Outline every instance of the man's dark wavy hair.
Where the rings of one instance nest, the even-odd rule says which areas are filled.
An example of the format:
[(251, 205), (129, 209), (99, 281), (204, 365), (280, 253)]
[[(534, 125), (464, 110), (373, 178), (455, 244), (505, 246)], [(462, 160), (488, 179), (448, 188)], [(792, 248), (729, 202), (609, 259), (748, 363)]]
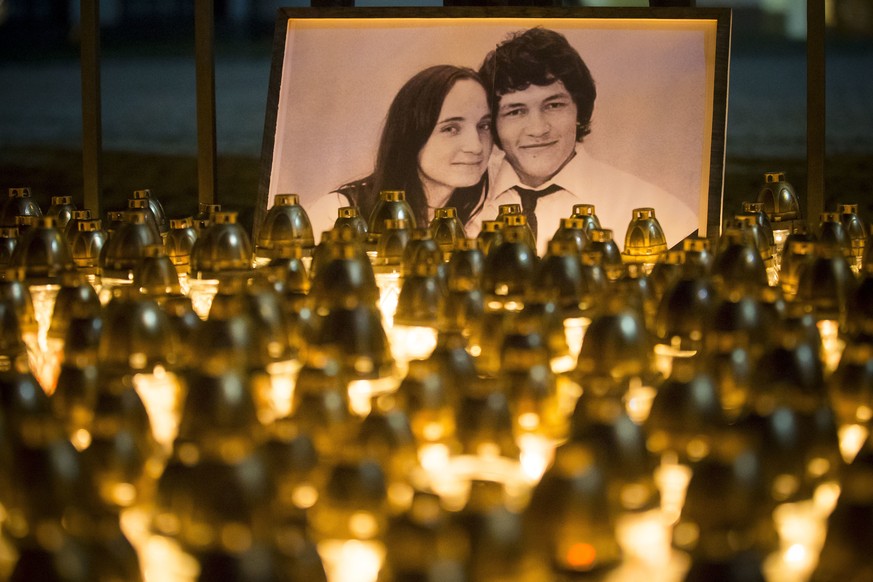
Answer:
[(560, 79), (571, 96), (577, 108), (577, 130), (576, 141), (581, 142), (590, 132), (591, 119), (596, 95), (595, 84), (591, 73), (579, 54), (560, 33), (539, 26), (512, 34), (487, 55), (479, 71), (489, 95), (489, 104), (496, 120), (492, 125), (495, 143), (501, 145), (496, 131), (499, 100), (505, 94), (526, 89), (531, 85), (546, 86)]

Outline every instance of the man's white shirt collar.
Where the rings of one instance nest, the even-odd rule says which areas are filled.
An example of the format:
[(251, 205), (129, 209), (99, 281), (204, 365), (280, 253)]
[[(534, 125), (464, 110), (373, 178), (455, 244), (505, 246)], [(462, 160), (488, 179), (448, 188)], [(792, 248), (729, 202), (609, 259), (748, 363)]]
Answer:
[[(565, 164), (557, 174), (533, 190), (543, 190), (551, 185), (555, 184), (562, 188), (566, 185), (579, 183), (586, 178), (586, 168), (592, 160), (581, 144), (577, 144), (575, 150), (575, 156)], [(491, 166), (494, 170), (492, 184), (492, 191), (496, 193), (495, 199), (504, 196), (516, 186), (529, 187), (523, 183), (503, 153), (498, 149)], [(568, 193), (584, 202), (578, 193), (567, 189)]]
[[(537, 207), (539, 227), (537, 250), (542, 254), (547, 246), (548, 238), (559, 225), (559, 217), (570, 216), (573, 204), (586, 203), (595, 205), (595, 212), (604, 228), (612, 229), (620, 248), (634, 209), (640, 206), (654, 207), (669, 244), (675, 244), (698, 228), (699, 218), (694, 208), (665, 190), (632, 174), (592, 157), (582, 144), (576, 144), (576, 155), (554, 176), (536, 190), (541, 190), (553, 184), (560, 186), (561, 190), (539, 200)], [(468, 236), (478, 236), (483, 220), (492, 220), (497, 216), (499, 204), (520, 203), (520, 196), (514, 188), (519, 185), (526, 188), (501, 151), (495, 148), (489, 168), (489, 194), (483, 207), (467, 225)]]

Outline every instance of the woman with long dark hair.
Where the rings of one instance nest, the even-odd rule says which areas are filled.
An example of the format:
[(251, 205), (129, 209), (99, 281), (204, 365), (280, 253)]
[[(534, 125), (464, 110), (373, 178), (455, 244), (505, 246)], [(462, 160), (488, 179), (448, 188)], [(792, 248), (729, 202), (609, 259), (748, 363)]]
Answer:
[(423, 70), (414, 76), (400, 89), (389, 109), (381, 138), (374, 171), (367, 177), (344, 185), (315, 202), (308, 211), (316, 236), (332, 227), (340, 207), (357, 206), (362, 216), (368, 218), (383, 190), (404, 190), (418, 226), (427, 226), (434, 215), (435, 209), (448, 206), (455, 207), (462, 222), (466, 223), (482, 203), (487, 187), (487, 169), (493, 143), (490, 127), (491, 115), (485, 90), (477, 73), (471, 69), (449, 65), (436, 65)]

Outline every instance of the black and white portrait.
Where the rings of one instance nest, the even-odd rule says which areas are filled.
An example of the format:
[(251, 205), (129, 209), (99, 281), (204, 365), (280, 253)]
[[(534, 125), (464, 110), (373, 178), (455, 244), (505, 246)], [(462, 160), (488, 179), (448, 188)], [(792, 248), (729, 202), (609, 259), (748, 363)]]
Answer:
[[(631, 218), (628, 207), (654, 207), (671, 244), (712, 222), (713, 191), (711, 186), (713, 153), (723, 156), (724, 104), (714, 103), (716, 75), (726, 76), (726, 71), (716, 69), (716, 20), (703, 19), (621, 18), (492, 18), (358, 19), (288, 18), (275, 112), (268, 112), (267, 132), (274, 128), (271, 151), (264, 150), (269, 169), (266, 208), (278, 193), (298, 193), (318, 232), (330, 228), (338, 206), (361, 203), (360, 188), (411, 189), (425, 221), (437, 206), (457, 205), (470, 235), (505, 202), (519, 202), (519, 194), (532, 189), (540, 195), (538, 247), (540, 251), (562, 216), (570, 216), (571, 202), (594, 203), (604, 228), (611, 228), (620, 242)], [(566, 43), (593, 86), (578, 88), (577, 72), (564, 73), (565, 64), (527, 64), (528, 68), (547, 71), (543, 79), (525, 80), (522, 65), (517, 71), (492, 70), (546, 53), (546, 59), (568, 48), (552, 48), (552, 42)], [(553, 190), (569, 190), (571, 196), (550, 195)]]

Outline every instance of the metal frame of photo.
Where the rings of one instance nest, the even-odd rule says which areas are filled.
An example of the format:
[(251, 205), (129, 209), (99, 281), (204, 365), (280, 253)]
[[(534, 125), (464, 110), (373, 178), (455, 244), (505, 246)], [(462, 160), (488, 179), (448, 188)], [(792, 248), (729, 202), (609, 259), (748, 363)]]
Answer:
[[(315, 198), (371, 171), (387, 107), (400, 85), (414, 72), (441, 61), (477, 69), (486, 53), (503, 40), (508, 31), (540, 26), (564, 33), (592, 70), (598, 93), (589, 139), (599, 156), (672, 191), (682, 192), (698, 210), (700, 236), (719, 234), (722, 218), (731, 28), (730, 8), (482, 8), (418, 8), (281, 8), (277, 14), (254, 225), (255, 234), (277, 193), (298, 193), (305, 208)], [(676, 64), (688, 61), (688, 72)]]

